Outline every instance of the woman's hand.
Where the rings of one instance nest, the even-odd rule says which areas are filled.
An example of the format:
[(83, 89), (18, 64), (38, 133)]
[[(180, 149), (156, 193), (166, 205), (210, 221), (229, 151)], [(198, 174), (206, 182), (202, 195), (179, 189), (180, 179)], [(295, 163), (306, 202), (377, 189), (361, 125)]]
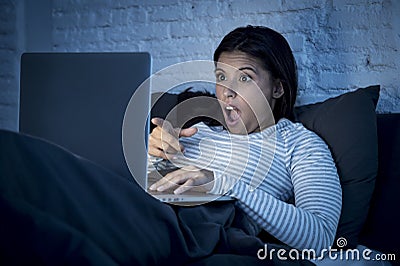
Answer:
[(179, 152), (183, 152), (184, 148), (179, 142), (179, 137), (188, 137), (192, 136), (197, 133), (197, 128), (189, 128), (185, 129), (173, 128), (170, 122), (167, 121), (160, 118), (154, 118), (150, 121), (157, 126), (153, 130), (149, 137), (148, 153), (153, 156), (159, 157), (167, 159)]
[(214, 176), (212, 171), (201, 169), (194, 166), (190, 166), (172, 172), (168, 174), (161, 179), (150, 187), (151, 190), (164, 191), (170, 189), (175, 189), (174, 192), (176, 194), (180, 194), (186, 191), (190, 190), (200, 192), (209, 192), (213, 187)]

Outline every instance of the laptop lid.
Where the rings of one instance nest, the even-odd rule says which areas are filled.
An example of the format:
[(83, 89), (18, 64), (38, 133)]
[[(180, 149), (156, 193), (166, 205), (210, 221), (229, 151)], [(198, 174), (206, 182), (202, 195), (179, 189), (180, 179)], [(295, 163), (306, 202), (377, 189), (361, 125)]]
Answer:
[[(43, 138), (62, 146), (76, 154), (88, 159), (122, 176), (132, 177), (125, 162), (122, 145), (122, 127), (124, 114), (128, 103), (137, 88), (151, 75), (151, 58), (149, 53), (109, 53), (24, 53), (21, 58), (20, 95), (20, 105), (19, 128), (20, 132)], [(147, 116), (149, 108), (150, 87), (143, 95), (143, 99), (134, 108), (138, 116)], [(138, 158), (139, 164), (146, 165), (146, 158)], [(138, 174), (146, 175), (146, 168), (138, 169)]]

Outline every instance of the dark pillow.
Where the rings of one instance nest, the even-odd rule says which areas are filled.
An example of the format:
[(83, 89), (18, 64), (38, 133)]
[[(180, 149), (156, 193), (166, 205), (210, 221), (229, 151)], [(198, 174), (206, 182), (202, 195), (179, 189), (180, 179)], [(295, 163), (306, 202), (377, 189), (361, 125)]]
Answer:
[(342, 187), (343, 201), (342, 206), (342, 210), (337, 232), (336, 238), (344, 237), (347, 241), (345, 248), (354, 248), (358, 243), (358, 237), (366, 219), (368, 213), (370, 202), (374, 188), (378, 167), (377, 129), (375, 108), (379, 97), (380, 86), (371, 86), (366, 88), (362, 88), (319, 103), (302, 106), (295, 108), (295, 120), (301, 122), (309, 129), (317, 133), (327, 143), (330, 148), (337, 167)]

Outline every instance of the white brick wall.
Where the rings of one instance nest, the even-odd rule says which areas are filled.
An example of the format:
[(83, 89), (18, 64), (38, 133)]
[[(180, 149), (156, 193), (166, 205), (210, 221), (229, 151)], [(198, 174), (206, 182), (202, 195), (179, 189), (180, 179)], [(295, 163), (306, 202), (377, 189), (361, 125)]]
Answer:
[[(400, 60), (400, 1), (394, 0), (310, 0), (302, 1), (280, 0), (257, 1), (187, 0), (119, 0), (52, 0), (52, 35), (51, 46), (53, 51), (150, 51), (153, 57), (153, 71), (157, 71), (172, 64), (195, 59), (212, 59), (213, 51), (223, 36), (235, 27), (250, 24), (266, 25), (279, 31), (286, 36), (293, 49), (299, 68), (299, 91), (298, 104), (314, 102), (363, 86), (374, 84), (382, 84), (382, 90), (378, 108), (378, 112), (400, 112), (400, 82), (399, 78)], [(15, 33), (3, 27), (15, 28), (16, 20), (15, 10), (1, 8), (5, 5), (14, 6), (31, 0), (0, 1), (0, 20), (8, 22), (0, 25), (0, 65), (0, 127), (12, 128), (16, 126), (18, 69), (17, 54), (22, 52), (15, 48), (21, 41), (15, 39)]]

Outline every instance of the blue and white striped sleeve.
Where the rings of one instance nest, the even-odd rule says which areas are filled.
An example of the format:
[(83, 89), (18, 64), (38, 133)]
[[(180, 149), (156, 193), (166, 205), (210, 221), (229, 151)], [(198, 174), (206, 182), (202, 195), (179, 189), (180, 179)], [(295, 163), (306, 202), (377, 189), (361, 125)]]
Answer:
[[(303, 228), (303, 234), (297, 236), (297, 242), (305, 246), (310, 246), (318, 250), (331, 247), (333, 243), (336, 232), (341, 210), (342, 200), (342, 194), (341, 187), (336, 167), (328, 147), (314, 132), (307, 132), (310, 137), (304, 138), (296, 144), (292, 154), (292, 159), (290, 165), (296, 207), (305, 212), (304, 213), (305, 222)], [(293, 143), (295, 138), (300, 138), (300, 136), (292, 135), (287, 141)], [(299, 229), (293, 228), (294, 232)]]
[[(305, 133), (303, 131), (286, 139), (287, 144), (285, 159), (287, 169), (274, 168), (272, 164), (269, 174), (279, 182), (278, 174), (286, 170), (290, 173), (295, 203), (294, 205), (281, 200), (277, 194), (273, 196), (268, 187), (262, 185), (251, 192), (250, 188), (250, 179), (246, 178), (246, 172), (231, 188), (228, 194), (238, 199), (238, 205), (262, 228), (281, 241), (294, 248), (301, 249), (313, 249), (317, 252), (332, 245), (336, 231), (341, 209), (341, 190), (336, 168), (327, 145), (317, 136), (311, 132)], [(217, 176), (223, 182), (233, 179), (226, 176)]]

